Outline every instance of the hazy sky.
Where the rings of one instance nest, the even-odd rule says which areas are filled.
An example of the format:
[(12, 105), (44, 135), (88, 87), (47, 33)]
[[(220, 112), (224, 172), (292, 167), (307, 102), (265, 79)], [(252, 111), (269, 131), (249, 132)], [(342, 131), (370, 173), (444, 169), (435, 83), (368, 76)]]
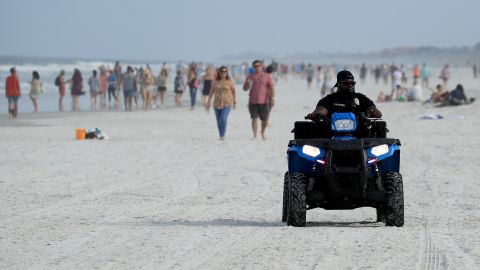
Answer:
[(306, 1), (262, 0), (159, 0), (155, 1), (129, 0), (0, 0), (0, 55), (38, 56), (154, 60), (219, 60), (222, 55), (250, 52), (285, 54), (300, 52), (350, 52), (373, 51), (388, 47), (430, 45), (444, 47), (473, 45), (480, 41), (480, 0), (345, 0), (341, 1), (312, 0)]

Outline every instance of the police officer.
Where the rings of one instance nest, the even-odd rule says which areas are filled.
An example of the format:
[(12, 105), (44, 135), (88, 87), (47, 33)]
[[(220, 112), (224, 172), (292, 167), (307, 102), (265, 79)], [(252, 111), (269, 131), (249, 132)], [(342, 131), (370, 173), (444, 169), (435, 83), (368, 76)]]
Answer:
[(357, 115), (360, 113), (365, 113), (368, 117), (381, 118), (382, 114), (376, 107), (372, 100), (362, 94), (355, 92), (355, 85), (356, 83), (351, 72), (346, 70), (338, 72), (336, 85), (338, 91), (321, 99), (318, 103), (314, 111), (306, 116), (305, 118), (318, 122), (326, 117), (330, 117), (334, 112), (352, 112)]

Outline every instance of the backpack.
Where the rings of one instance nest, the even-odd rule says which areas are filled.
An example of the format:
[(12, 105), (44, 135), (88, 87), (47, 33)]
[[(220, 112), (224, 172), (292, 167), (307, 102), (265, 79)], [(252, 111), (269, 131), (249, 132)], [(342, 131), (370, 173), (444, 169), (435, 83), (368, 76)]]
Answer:
[(61, 82), (60, 81), (60, 76), (57, 76), (55, 80), (55, 84), (56, 86), (60, 86)]

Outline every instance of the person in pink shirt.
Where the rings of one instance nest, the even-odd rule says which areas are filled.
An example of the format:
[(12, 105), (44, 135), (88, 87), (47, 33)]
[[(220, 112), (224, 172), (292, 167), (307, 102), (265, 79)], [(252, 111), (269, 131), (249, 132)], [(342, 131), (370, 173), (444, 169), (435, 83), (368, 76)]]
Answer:
[(256, 139), (258, 131), (258, 117), (261, 121), (261, 135), (263, 140), (266, 140), (265, 132), (268, 122), (270, 110), (275, 104), (274, 97), (275, 94), (273, 81), (271, 76), (263, 71), (263, 63), (259, 60), (255, 60), (252, 64), (254, 71), (252, 75), (248, 75), (243, 86), (243, 91), (249, 91), (249, 110), (252, 121), (253, 140)]
[(103, 110), (104, 109), (107, 107), (106, 104), (106, 95), (108, 87), (108, 75), (105, 67), (101, 67), (100, 70), (100, 106)]

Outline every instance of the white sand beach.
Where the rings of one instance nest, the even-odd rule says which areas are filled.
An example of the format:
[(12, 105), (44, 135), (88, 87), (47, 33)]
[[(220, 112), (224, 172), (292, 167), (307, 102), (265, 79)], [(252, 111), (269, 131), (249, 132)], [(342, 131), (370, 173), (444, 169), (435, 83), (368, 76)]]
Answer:
[[(294, 121), (301, 119), (314, 108), (319, 98), (319, 90), (307, 90), (304, 80), (291, 78), (286, 82), (279, 82), (277, 88), (277, 104), (272, 111), (266, 141), (252, 141), (246, 94), (237, 86), (238, 106), (229, 116), (226, 141), (219, 141), (213, 110), (208, 115), (201, 106), (191, 113), (188, 107), (127, 112), (21, 113), (15, 121), (2, 114), (0, 118), (0, 269), (480, 269), (480, 209), (480, 158), (478, 130), (480, 125), (479, 102), (466, 106), (439, 108), (413, 103), (394, 102), (377, 104), (388, 124), (389, 136), (401, 139), (401, 171), (404, 179), (405, 201), (405, 227), (388, 227), (376, 222), (375, 210), (371, 208), (344, 211), (308, 210), (306, 228), (287, 227), (281, 220), (283, 176), (287, 168), (286, 151)], [(467, 96), (480, 97), (480, 80), (473, 79), (470, 69), (452, 70), (451, 90), (456, 83), (463, 83)], [(99, 127), (109, 135), (109, 140), (75, 140), (75, 128)], [(366, 85), (357, 84), (357, 91), (365, 93), (375, 100), (380, 89), (390, 90), (389, 86), (375, 85), (369, 80)], [(440, 120), (418, 120), (420, 115), (438, 112), (447, 118)]]

